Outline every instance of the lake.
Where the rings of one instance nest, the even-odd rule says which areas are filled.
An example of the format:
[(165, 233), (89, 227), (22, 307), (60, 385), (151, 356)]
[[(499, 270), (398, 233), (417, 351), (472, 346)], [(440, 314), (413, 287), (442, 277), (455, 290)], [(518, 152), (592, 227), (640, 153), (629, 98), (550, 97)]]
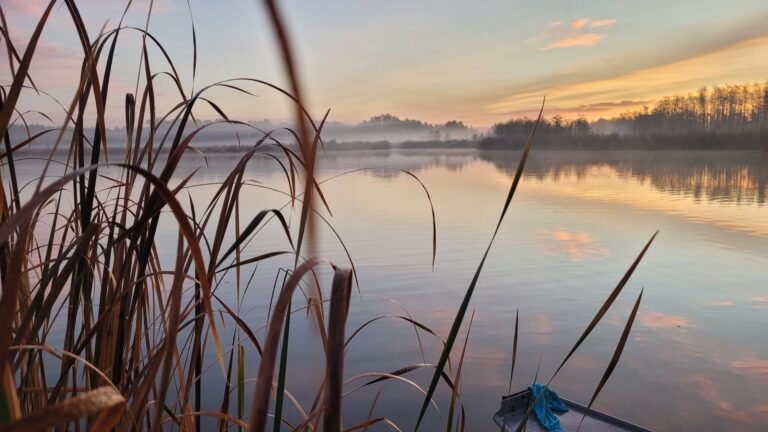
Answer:
[[(519, 310), (520, 334), (513, 390), (524, 388), (537, 376), (546, 382), (655, 230), (661, 231), (613, 307), (551, 385), (562, 396), (586, 404), (609, 362), (640, 289), (644, 290), (640, 311), (619, 364), (593, 407), (654, 430), (764, 430), (768, 420), (768, 217), (768, 155), (761, 153), (690, 152), (534, 152), (482, 273), (470, 307), (474, 314), (460, 386), (468, 430), (495, 430), (491, 418), (508, 386), (515, 316)], [(347, 247), (358, 272), (359, 288), (354, 288), (347, 334), (374, 317), (409, 314), (444, 338), (496, 225), (520, 155), (516, 152), (387, 150), (329, 152), (320, 158), (319, 180), (333, 215), (322, 212)], [(371, 323), (351, 341), (345, 364), (347, 378), (366, 372), (391, 372), (410, 365), (436, 362), (442, 345), (435, 337), (394, 316)], [(287, 388), (307, 410), (323, 377), (324, 358), (317, 331), (302, 309), (303, 297), (297, 293), (291, 325)], [(353, 391), (345, 400), (345, 425), (363, 422), (378, 391), (376, 415), (389, 417), (405, 430), (412, 428), (424, 395), (405, 382), (392, 380)], [(262, 341), (271, 292), (279, 267), (292, 268), (293, 259), (285, 255), (242, 270), (240, 314)], [(285, 206), (287, 187), (284, 172), (273, 160), (260, 156), (250, 162), (245, 179), (259, 181), (244, 188), (240, 211), (242, 227), (260, 210)], [(199, 168), (188, 191), (198, 210), (203, 207), (240, 156), (212, 154), (206, 163), (201, 157), (187, 157), (173, 181)], [(290, 247), (273, 220), (244, 249), (243, 258)], [(350, 263), (335, 233), (321, 222), (318, 226), (319, 254), (344, 267)], [(171, 218), (163, 219), (157, 247), (170, 257), (166, 266), (172, 269), (178, 232)], [(430, 407), (423, 431), (445, 426), (449, 393), (442, 383), (436, 399), (441, 412)], [(210, 409), (218, 409), (222, 377), (211, 350), (203, 388), (212, 388)], [(237, 277), (230, 271), (216, 291), (234, 310), (237, 306)], [(432, 269), (432, 228), (429, 202), (420, 184), (400, 169), (416, 174), (430, 192), (436, 213), (437, 259)], [(403, 376), (426, 388), (433, 370), (419, 369)], [(470, 318), (468, 314), (454, 350), (455, 368)], [(33, 179), (40, 162), (27, 161), (21, 172)], [(318, 274), (326, 296), (330, 286), (330, 271)], [(285, 408), (287, 420), (296, 423), (300, 417), (290, 403)], [(348, 392), (374, 377), (369, 376), (347, 383)], [(299, 207), (283, 209), (288, 220), (297, 220)], [(249, 361), (247, 377), (254, 378), (258, 361)], [(234, 327), (230, 320), (223, 334), (230, 338)], [(258, 358), (250, 345), (245, 358)]]

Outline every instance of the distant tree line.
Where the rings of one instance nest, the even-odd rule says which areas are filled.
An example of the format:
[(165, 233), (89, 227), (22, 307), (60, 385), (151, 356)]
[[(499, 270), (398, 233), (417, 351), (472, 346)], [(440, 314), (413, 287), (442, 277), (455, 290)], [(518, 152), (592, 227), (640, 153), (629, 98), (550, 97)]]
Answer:
[(768, 129), (768, 82), (761, 84), (742, 84), (715, 86), (710, 90), (703, 86), (697, 93), (684, 96), (664, 97), (650, 109), (646, 107), (641, 111), (624, 114), (620, 119), (631, 121), (632, 132), (637, 134), (658, 133), (680, 134), (698, 132), (748, 132)]
[(589, 122), (582, 116), (569, 121), (558, 114), (550, 118), (542, 118), (536, 126), (537, 120), (526, 117), (495, 124), (491, 127), (489, 134), (481, 138), (477, 144), (477, 148), (491, 150), (502, 150), (519, 149), (523, 147), (531, 131), (536, 127), (536, 136), (537, 147), (552, 148), (567, 147), (573, 149), (581, 149), (596, 145), (603, 146), (602, 136), (592, 133)]
[[(567, 120), (558, 114), (549, 119), (543, 118), (540, 122), (537, 129), (537, 135), (582, 135), (589, 134), (591, 130), (589, 123), (585, 118), (581, 116), (574, 120)], [(513, 119), (506, 122), (494, 124), (491, 129), (492, 136), (516, 136), (529, 134), (533, 129), (536, 123), (535, 119), (526, 118), (519, 119)]]
[[(761, 84), (757, 83), (716, 86), (710, 89), (703, 87), (697, 92), (682, 96), (671, 96), (662, 98), (650, 108), (645, 106), (641, 111), (629, 112), (609, 120), (601, 119), (591, 125), (582, 117), (572, 120), (566, 120), (559, 116), (541, 120), (537, 128), (536, 141), (537, 148), (606, 150), (627, 149), (753, 149), (768, 150), (768, 82)], [(537, 123), (535, 119), (524, 118), (511, 120), (493, 125), (488, 135), (479, 140), (478, 148), (490, 150), (522, 148), (528, 135)], [(607, 130), (612, 133), (597, 133)]]
[(407, 118), (403, 119), (391, 114), (381, 114), (352, 126), (346, 126), (351, 130), (359, 133), (376, 134), (400, 141), (436, 141), (458, 139), (466, 139), (476, 135), (477, 131), (460, 121), (450, 120), (443, 124), (432, 124), (418, 120)]

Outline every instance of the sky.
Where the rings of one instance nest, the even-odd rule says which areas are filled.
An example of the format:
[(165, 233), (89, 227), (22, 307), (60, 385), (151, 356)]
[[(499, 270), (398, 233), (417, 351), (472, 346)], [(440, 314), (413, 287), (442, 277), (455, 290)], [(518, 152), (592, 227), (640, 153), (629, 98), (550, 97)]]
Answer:
[[(310, 112), (319, 119), (330, 109), (330, 120), (353, 123), (384, 113), (438, 123), (456, 119), (481, 129), (512, 117), (535, 116), (546, 95), (545, 114), (594, 119), (613, 116), (651, 104), (663, 96), (693, 92), (702, 86), (767, 80), (768, 71), (768, 1), (760, 0), (646, 0), (642, 1), (608, 0), (475, 1), (433, 0), (308, 1), (288, 0), (279, 3), (289, 30)], [(230, 0), (186, 0), (158, 0), (154, 2), (148, 30), (164, 45), (182, 79), (186, 93), (221, 80), (239, 77), (257, 78), (285, 87), (286, 82), (270, 26), (260, 1)], [(64, 3), (56, 5), (30, 69), (38, 85), (67, 106), (76, 90), (83, 53)], [(255, 97), (220, 87), (206, 92), (229, 116), (243, 120), (287, 120), (292, 112), (289, 101), (264, 86), (246, 84)], [(140, 33), (133, 31), (120, 38), (110, 99), (107, 103), (109, 127), (122, 126), (124, 93), (135, 92), (141, 46)], [(13, 43), (23, 49), (46, 3), (38, 0), (2, 0)], [(77, 1), (93, 40), (102, 28), (111, 29), (117, 26), (126, 1)], [(133, 1), (124, 25), (144, 27), (150, 0)], [(157, 98), (167, 109), (179, 102), (179, 94), (170, 80), (158, 79)], [(22, 102), (24, 108), (61, 113), (61, 108), (46, 96), (26, 95)], [(154, 72), (171, 70), (159, 49), (150, 49), (150, 62)], [(193, 80), (192, 18), (197, 39), (197, 65)], [(200, 118), (219, 117), (211, 107), (199, 106)], [(11, 82), (6, 61), (0, 69), (0, 84)]]

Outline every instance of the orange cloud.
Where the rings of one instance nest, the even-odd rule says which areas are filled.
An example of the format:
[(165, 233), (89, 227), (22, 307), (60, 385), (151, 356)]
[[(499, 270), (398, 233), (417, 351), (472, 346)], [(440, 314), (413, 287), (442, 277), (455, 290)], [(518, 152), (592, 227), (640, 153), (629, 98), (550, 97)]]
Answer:
[(564, 48), (580, 46), (589, 47), (593, 46), (606, 37), (606, 35), (591, 33), (581, 34), (581, 35), (565, 37), (551, 43), (541, 50), (548, 50), (558, 48)]
[[(614, 25), (617, 21), (614, 19), (602, 19), (581, 18), (573, 20), (569, 23), (562, 20), (548, 22), (548, 28), (539, 36), (548, 39), (556, 39), (540, 50), (547, 50), (557, 48), (564, 48), (580, 46), (585, 47), (593, 46), (606, 37), (605, 34), (592, 33), (588, 29), (598, 28), (602, 28)], [(536, 41), (540, 37), (536, 37), (531, 39)]]
[(603, 19), (599, 20), (593, 20), (589, 22), (589, 27), (591, 28), (595, 28), (611, 26), (616, 24), (618, 20), (612, 19)]
[(564, 29), (569, 28), (575, 30), (590, 28), (597, 28), (611, 26), (616, 24), (618, 20), (609, 18), (607, 19), (594, 19), (586, 17), (584, 18), (579, 18), (572, 21), (566, 25), (566, 21), (562, 20), (555, 20), (548, 23), (549, 27), (554, 30), (558, 28)]
[[(694, 91), (703, 85), (709, 86), (726, 82), (740, 82), (761, 81), (765, 79), (764, 72), (768, 67), (768, 35), (735, 43), (713, 51), (665, 64), (598, 79), (587, 79), (582, 81), (544, 87), (536, 87), (517, 89), (508, 96), (498, 101), (498, 93), (490, 98), (484, 110), (488, 114), (498, 114), (508, 116), (510, 112), (529, 110), (538, 112), (542, 95), (546, 93), (548, 105), (564, 107), (595, 104), (608, 100), (655, 100), (666, 95)], [(617, 115), (624, 111), (621, 106), (601, 112), (585, 112), (590, 119)]]
[(611, 26), (617, 23), (617, 20), (613, 19), (602, 19), (594, 20), (590, 18), (581, 18), (575, 20), (571, 23), (570, 28), (575, 30), (585, 28), (595, 28)]
[[(559, 115), (569, 118), (575, 117), (579, 115), (584, 115), (588, 117), (594, 117), (623, 112), (630, 110), (637, 110), (653, 104), (655, 100), (624, 100), (615, 102), (610, 101), (606, 102), (600, 102), (570, 106), (547, 105), (546, 110), (548, 116)], [(514, 117), (536, 117), (539, 111), (538, 108), (531, 108), (512, 111), (504, 113), (505, 116)]]
[(591, 19), (587, 18), (582, 18), (574, 21), (572, 23), (570, 27), (573, 29), (579, 29), (584, 27), (588, 25)]

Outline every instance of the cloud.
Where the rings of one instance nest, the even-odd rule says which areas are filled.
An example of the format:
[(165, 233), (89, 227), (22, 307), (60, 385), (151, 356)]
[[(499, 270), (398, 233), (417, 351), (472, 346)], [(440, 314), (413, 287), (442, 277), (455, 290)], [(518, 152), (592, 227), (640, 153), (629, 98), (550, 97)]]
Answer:
[[(499, 98), (500, 91), (487, 96), (484, 113), (494, 115), (502, 115), (514, 111), (529, 110), (538, 112), (542, 95), (546, 93), (549, 106), (577, 106), (613, 100), (637, 100), (654, 101), (664, 96), (694, 91), (702, 86), (710, 86), (727, 82), (758, 82), (765, 79), (764, 72), (768, 67), (768, 35), (729, 45), (714, 51), (658, 66), (643, 68), (626, 73), (621, 73), (609, 68), (613, 74), (605, 78), (583, 76), (578, 72), (574, 72), (574, 83), (567, 78), (550, 76), (552, 83), (534, 82), (504, 90), (509, 96)], [(618, 109), (613, 111), (607, 110), (599, 115), (604, 117), (609, 114), (618, 115), (624, 110)], [(596, 115), (585, 112), (588, 118), (595, 119)]]
[(587, 33), (579, 35), (567, 37), (559, 39), (542, 48), (541, 50), (547, 50), (559, 48), (578, 47), (576, 46), (590, 47), (595, 45), (606, 37), (606, 35), (591, 33)]
[(587, 25), (588, 25), (589, 28), (595, 28), (606, 27), (614, 25), (618, 22), (614, 19), (601, 19), (599, 20), (593, 20), (589, 21)]
[(587, 18), (582, 18), (576, 20), (571, 23), (570, 27), (573, 29), (580, 29), (588, 25), (591, 19)]
[(44, 3), (30, 1), (28, 0), (4, 0), (4, 7), (9, 10), (13, 10), (35, 16), (41, 16), (45, 9)]
[[(568, 106), (562, 106), (554, 105), (546, 107), (547, 116), (558, 115), (568, 118), (573, 118), (580, 115), (584, 115), (590, 118), (615, 116), (618, 113), (634, 110), (653, 104), (655, 100), (624, 100), (620, 101), (608, 101)], [(539, 111), (538, 108), (515, 110), (496, 113), (501, 116), (515, 118), (526, 117), (536, 117)]]
[(539, 35), (529, 39), (530, 41), (547, 40), (551, 40), (551, 42), (539, 50), (548, 50), (558, 48), (581, 47), (590, 47), (595, 45), (606, 37), (606, 34), (594, 33), (589, 29), (610, 27), (618, 22), (614, 19), (603, 19), (579, 18), (569, 22), (561, 20), (552, 21), (548, 23), (548, 28)]

